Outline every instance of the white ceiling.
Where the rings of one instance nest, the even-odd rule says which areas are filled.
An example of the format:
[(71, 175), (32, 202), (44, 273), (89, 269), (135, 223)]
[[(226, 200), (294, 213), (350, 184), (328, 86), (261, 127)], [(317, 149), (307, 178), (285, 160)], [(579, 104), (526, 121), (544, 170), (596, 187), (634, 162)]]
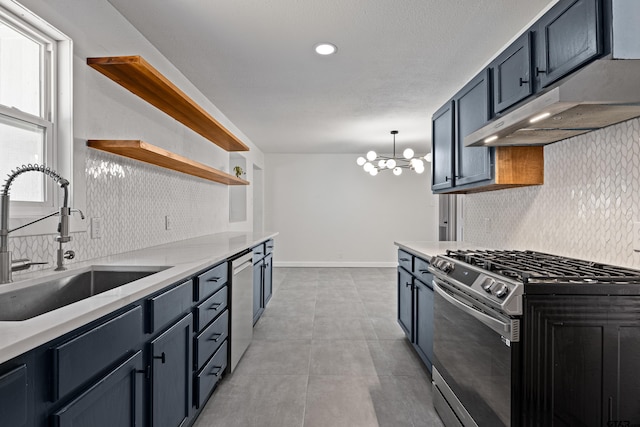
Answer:
[[(431, 115), (474, 75), (528, 23), (554, 0), (173, 0), (108, 0), (178, 68), (237, 126), (264, 152), (309, 153), (363, 153), (372, 148), (380, 152), (390, 152), (392, 145), (391, 129), (398, 129), (398, 150), (410, 145), (419, 153), (430, 151)], [(338, 45), (338, 53), (328, 57), (317, 56), (313, 50), (315, 45), (324, 40)]]

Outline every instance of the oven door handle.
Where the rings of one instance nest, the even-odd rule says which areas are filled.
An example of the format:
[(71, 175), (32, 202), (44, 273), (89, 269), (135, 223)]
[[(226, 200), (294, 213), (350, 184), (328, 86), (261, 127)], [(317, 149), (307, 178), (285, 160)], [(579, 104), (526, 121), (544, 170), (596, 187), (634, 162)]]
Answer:
[(437, 280), (433, 279), (433, 286), (436, 293), (454, 306), (475, 318), (509, 341), (514, 342), (519, 341), (519, 334), (517, 330), (513, 330), (518, 328), (512, 328), (513, 322), (518, 322), (517, 320), (513, 320), (507, 323), (486, 314), (461, 301), (448, 293), (439, 285)]

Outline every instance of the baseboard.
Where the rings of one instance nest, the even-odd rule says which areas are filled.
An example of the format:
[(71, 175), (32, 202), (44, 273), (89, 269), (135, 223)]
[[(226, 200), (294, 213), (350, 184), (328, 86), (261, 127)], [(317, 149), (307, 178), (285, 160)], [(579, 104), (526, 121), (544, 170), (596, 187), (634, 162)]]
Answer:
[(297, 267), (304, 268), (304, 267), (327, 268), (393, 268), (397, 267), (397, 262), (356, 262), (346, 261), (342, 262), (338, 261), (328, 261), (324, 262), (310, 261), (273, 261), (273, 267)]

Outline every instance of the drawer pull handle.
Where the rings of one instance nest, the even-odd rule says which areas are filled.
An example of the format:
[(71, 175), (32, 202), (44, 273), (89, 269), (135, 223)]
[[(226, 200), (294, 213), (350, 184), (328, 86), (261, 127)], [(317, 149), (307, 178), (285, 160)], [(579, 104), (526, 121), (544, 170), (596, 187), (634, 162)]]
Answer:
[(223, 303), (214, 303), (207, 309), (217, 311), (219, 306), (223, 305), (221, 304)]
[(262, 252), (256, 252), (253, 254), (258, 255), (262, 255)]
[(410, 260), (406, 258), (400, 258), (400, 261), (407, 262)]
[(422, 274), (426, 274), (430, 272), (427, 270), (420, 270), (421, 275)]
[(218, 342), (222, 334), (218, 333), (214, 333), (209, 339), (211, 341)]
[(206, 280), (208, 282), (216, 282), (221, 278), (219, 277), (213, 277)]
[(223, 369), (223, 367), (221, 366), (214, 366), (209, 375), (219, 376)]
[(162, 352), (160, 356), (155, 356), (152, 358), (161, 360), (161, 363), (164, 364), (166, 363), (166, 356), (165, 352)]

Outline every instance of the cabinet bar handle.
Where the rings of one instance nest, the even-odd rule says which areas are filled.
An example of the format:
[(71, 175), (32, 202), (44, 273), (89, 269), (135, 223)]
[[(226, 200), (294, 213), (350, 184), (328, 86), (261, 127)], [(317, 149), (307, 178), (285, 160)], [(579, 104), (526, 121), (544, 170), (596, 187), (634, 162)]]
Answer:
[(216, 282), (221, 278), (219, 277), (213, 277), (206, 280), (208, 282)]
[(422, 274), (426, 274), (430, 272), (427, 270), (420, 270), (421, 275)]
[(160, 356), (155, 356), (152, 358), (156, 359), (160, 359), (162, 364), (165, 364), (166, 362), (166, 357), (165, 352), (162, 352)]
[(408, 282), (404, 285), (407, 287), (411, 286), (411, 284), (412, 283)]
[(545, 74), (548, 72), (544, 69), (540, 69), (539, 67), (536, 67), (536, 76), (539, 76), (541, 74)]
[(520, 78), (519, 81), (519, 85), (521, 88), (524, 84), (528, 84), (530, 82), (527, 80), (522, 79), (524, 78)]
[(218, 342), (222, 334), (216, 333), (215, 333), (208, 339), (211, 341)]
[(218, 307), (223, 304), (221, 303), (214, 303), (207, 309), (212, 310), (213, 310), (217, 311)]
[(221, 367), (223, 366), (214, 366), (212, 370), (210, 371), (209, 375), (219, 376), (223, 368)]

